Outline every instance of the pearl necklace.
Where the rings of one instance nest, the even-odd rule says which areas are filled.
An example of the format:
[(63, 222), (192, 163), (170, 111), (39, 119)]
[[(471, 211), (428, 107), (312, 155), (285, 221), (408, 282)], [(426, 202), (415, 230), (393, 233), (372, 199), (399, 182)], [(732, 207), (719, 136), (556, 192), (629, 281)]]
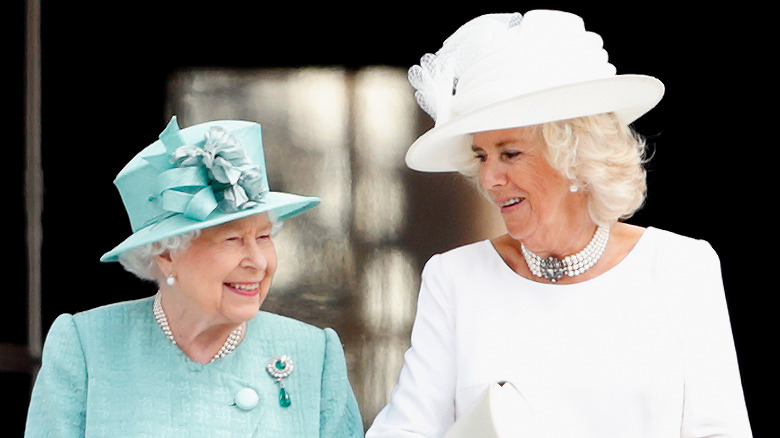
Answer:
[[(173, 345), (177, 345), (169, 325), (161, 304), (161, 294), (158, 292), (154, 298), (153, 309), (154, 316), (157, 323), (167, 338), (171, 341)], [(243, 330), (242, 326), (240, 325), (231, 332), (223, 345), (220, 349), (212, 358), (209, 362), (212, 362), (225, 356), (235, 350), (242, 336)]]
[(573, 255), (567, 256), (560, 260), (552, 256), (544, 259), (530, 251), (525, 246), (521, 244), (521, 250), (524, 258), (532, 274), (538, 277), (545, 278), (555, 283), (565, 275), (573, 277), (582, 274), (596, 263), (604, 253), (609, 237), (609, 228), (605, 227), (599, 226), (587, 246), (579, 252)]

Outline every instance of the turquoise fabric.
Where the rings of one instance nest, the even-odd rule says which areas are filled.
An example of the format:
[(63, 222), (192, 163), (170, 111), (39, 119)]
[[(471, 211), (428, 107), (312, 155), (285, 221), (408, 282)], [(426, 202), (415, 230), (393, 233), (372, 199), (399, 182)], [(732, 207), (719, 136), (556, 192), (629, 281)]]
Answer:
[[(248, 323), (245, 338), (233, 353), (210, 364), (198, 364), (187, 357), (165, 337), (153, 318), (152, 297), (105, 306), (73, 315), (63, 314), (55, 320), (46, 339), (41, 366), (32, 394), (26, 428), (26, 437), (262, 437), (363, 437), (363, 427), (356, 401), (348, 380), (343, 349), (337, 334), (332, 329), (320, 329), (296, 320), (262, 311)], [(286, 409), (279, 405), (279, 386), (264, 368), (271, 358), (284, 353), (294, 361), (294, 371), (284, 380), (293, 404)], [(235, 394), (243, 388), (252, 388), (261, 398), (252, 410), (243, 410), (234, 405)]]
[(261, 124), (237, 120), (220, 120), (201, 123), (180, 130), (175, 115), (158, 139), (138, 153), (119, 173), (114, 181), (129, 217), (133, 234), (100, 258), (104, 262), (115, 262), (125, 251), (172, 236), (221, 224), (251, 215), (270, 212), (280, 221), (291, 218), (319, 204), (319, 198), (269, 190), (262, 141)]

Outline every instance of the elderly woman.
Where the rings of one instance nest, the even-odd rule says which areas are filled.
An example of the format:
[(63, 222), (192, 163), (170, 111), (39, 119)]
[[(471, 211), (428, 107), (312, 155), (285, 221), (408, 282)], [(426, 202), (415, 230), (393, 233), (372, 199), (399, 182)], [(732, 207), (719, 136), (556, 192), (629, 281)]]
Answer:
[[(717, 256), (708, 243), (652, 227), (644, 228), (623, 222), (644, 203), (643, 140), (627, 126), (658, 103), (664, 87), (656, 78), (639, 75), (616, 75), (598, 35), (587, 31), (577, 15), (555, 11), (532, 11), (525, 14), (482, 15), (458, 29), (435, 55), (427, 55), (409, 72), (420, 104), (437, 122), (408, 149), (407, 165), (420, 171), (456, 171), (471, 176), (504, 219), (507, 234), (433, 256), (424, 268), (415, 324), (397, 387), (367, 433), (368, 438), (458, 436), (465, 421), (484, 422), (479, 436), (546, 437), (751, 437)], [(500, 405), (491, 404), (493, 414), (474, 412), (497, 382), (509, 382), (516, 390), (517, 408), (502, 415)], [(489, 432), (502, 423), (516, 423), (509, 432)]]
[(174, 118), (157, 140), (137, 155), (119, 174), (115, 183), (121, 193), (134, 233), (100, 259), (106, 262), (118, 261), (141, 278), (155, 280), (160, 290), (152, 297), (59, 316), (48, 333), (40, 370), (31, 396), (26, 436), (111, 436), (244, 437), (267, 436), (302, 437), (363, 437), (362, 421), (348, 380), (343, 350), (336, 332), (259, 310), (270, 289), (277, 264), (273, 235), (280, 222), (319, 204), (319, 199), (268, 190), (259, 124), (241, 121), (206, 122), (180, 130)]

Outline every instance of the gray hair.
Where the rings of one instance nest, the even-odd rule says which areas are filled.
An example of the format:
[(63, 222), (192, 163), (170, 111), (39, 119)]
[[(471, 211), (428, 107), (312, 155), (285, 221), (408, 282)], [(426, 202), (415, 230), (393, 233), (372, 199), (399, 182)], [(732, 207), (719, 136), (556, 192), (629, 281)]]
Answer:
[(119, 263), (129, 272), (144, 280), (157, 281), (161, 274), (155, 260), (156, 257), (169, 251), (186, 249), (191, 243), (195, 239), (200, 235), (201, 230), (195, 230), (189, 232), (169, 237), (138, 247), (129, 250), (119, 255), (118, 258)]
[[(142, 280), (157, 281), (161, 278), (162, 274), (159, 269), (155, 260), (156, 257), (169, 251), (182, 250), (187, 249), (193, 240), (200, 236), (202, 230), (194, 230), (177, 235), (172, 236), (138, 247), (129, 250), (119, 255), (118, 260), (125, 270), (135, 275)], [(283, 221), (277, 219), (276, 215), (271, 212), (266, 213), (271, 223), (271, 235), (275, 236), (282, 227)]]

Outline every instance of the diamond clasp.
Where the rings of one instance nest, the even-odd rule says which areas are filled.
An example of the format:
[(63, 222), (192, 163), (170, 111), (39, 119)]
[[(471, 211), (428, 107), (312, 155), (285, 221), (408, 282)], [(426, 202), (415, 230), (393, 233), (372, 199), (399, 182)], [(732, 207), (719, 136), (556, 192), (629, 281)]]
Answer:
[(564, 274), (564, 270), (563, 265), (561, 261), (554, 257), (551, 256), (547, 258), (540, 261), (540, 266), (543, 277), (549, 280), (553, 283), (562, 278)]

